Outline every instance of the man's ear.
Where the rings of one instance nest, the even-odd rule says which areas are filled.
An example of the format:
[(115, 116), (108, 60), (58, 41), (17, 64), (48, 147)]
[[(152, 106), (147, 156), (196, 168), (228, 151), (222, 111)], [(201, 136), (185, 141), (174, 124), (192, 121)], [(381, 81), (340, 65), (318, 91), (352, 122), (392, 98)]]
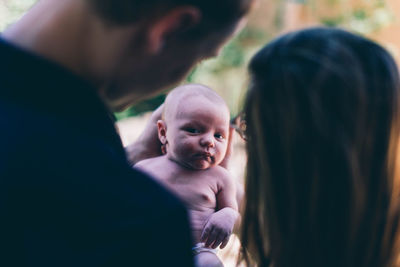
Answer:
[(148, 38), (148, 49), (153, 53), (158, 53), (163, 47), (165, 43), (169, 38), (179, 34), (187, 30), (200, 22), (201, 18), (201, 14), (200, 10), (194, 7), (190, 6), (184, 6), (175, 8), (169, 11), (164, 15), (156, 19), (151, 25), (149, 29)]
[(167, 142), (166, 133), (167, 130), (165, 122), (162, 120), (158, 120), (157, 123), (158, 132), (158, 136), (160, 141), (163, 145), (166, 145)]

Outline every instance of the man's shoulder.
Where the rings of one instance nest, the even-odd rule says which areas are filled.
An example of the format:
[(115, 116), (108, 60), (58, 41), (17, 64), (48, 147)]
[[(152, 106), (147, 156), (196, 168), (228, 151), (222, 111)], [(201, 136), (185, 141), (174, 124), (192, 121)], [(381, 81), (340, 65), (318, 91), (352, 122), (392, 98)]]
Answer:
[[(62, 202), (69, 197), (65, 194), (74, 192), (78, 196), (90, 196), (94, 200), (104, 202), (104, 207), (114, 202), (128, 203), (144, 216), (155, 211), (154, 207), (159, 206), (164, 208), (150, 216), (163, 216), (163, 210), (180, 213), (185, 217), (185, 212), (180, 202), (146, 174), (131, 167), (124, 156), (111, 145), (98, 136), (93, 136), (72, 125), (49, 114), (32, 109), (6, 102), (0, 102), (0, 128), (5, 130), (0, 131), (0, 175), (9, 187), (19, 187), (22, 182), (33, 190), (46, 191), (53, 191)], [(85, 198), (81, 206), (84, 210), (84, 203), (98, 207), (98, 204), (92, 203)]]
[(0, 131), (0, 147), (3, 147), (0, 151), (0, 158), (4, 157), (10, 160), (12, 159), (14, 155), (20, 159), (31, 156), (40, 154), (42, 150), (41, 149), (37, 150), (38, 147), (44, 148), (46, 143), (54, 147), (54, 145), (50, 137), (57, 127), (52, 127), (58, 124), (57, 122), (51, 122), (49, 118), (44, 114), (20, 105), (0, 99), (0, 127), (3, 131)]
[(44, 112), (37, 109), (26, 106), (21, 103), (16, 103), (2, 99), (0, 99), (0, 126), (6, 130), (0, 132), (1, 135), (10, 135), (10, 137), (15, 137), (22, 138), (37, 134), (50, 134), (55, 131), (69, 131), (64, 122), (59, 120), (50, 113)]
[(5, 154), (9, 156), (18, 153), (21, 158), (26, 157), (42, 158), (43, 159), (47, 158), (50, 162), (73, 155), (70, 160), (75, 157), (79, 158), (83, 154), (88, 153), (92, 150), (91, 154), (100, 155), (98, 150), (103, 146), (100, 133), (96, 136), (86, 132), (81, 126), (85, 123), (66, 119), (51, 113), (17, 103), (6, 101), (0, 98), (0, 128), (5, 130), (0, 131), (0, 144), (3, 149), (0, 153), (0, 157)]
[[(100, 214), (106, 214), (105, 210), (95, 210), (101, 208), (109, 207), (108, 216), (118, 216), (124, 211), (130, 210), (136, 213), (137, 218), (157, 218), (161, 217), (166, 218), (168, 212), (176, 214), (179, 218), (185, 218), (186, 212), (181, 202), (153, 180), (146, 174), (131, 167), (124, 156), (116, 152), (111, 145), (100, 138), (87, 134), (79, 129), (68, 127), (68, 123), (58, 120), (50, 115), (16, 105), (0, 105), (0, 127), (6, 130), (0, 131), (0, 174), (4, 190), (15, 190), (19, 194), (27, 190), (26, 194), (41, 194), (41, 198), (32, 197), (32, 203), (39, 201), (51, 195), (54, 202), (61, 206), (65, 204), (65, 210), (69, 209), (68, 203), (73, 199), (80, 204), (70, 213), (81, 214), (77, 221), (86, 217), (84, 210)], [(52, 203), (41, 203), (44, 208)]]

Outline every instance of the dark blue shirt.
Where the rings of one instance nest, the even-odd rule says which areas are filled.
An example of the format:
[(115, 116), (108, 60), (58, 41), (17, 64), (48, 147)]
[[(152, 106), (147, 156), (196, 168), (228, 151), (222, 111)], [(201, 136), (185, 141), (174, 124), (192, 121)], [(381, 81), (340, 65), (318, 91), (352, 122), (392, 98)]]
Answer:
[(88, 83), (56, 64), (20, 49), (0, 39), (0, 266), (186, 266), (192, 266), (191, 242), (186, 210), (178, 200), (147, 176), (129, 166), (122, 144), (115, 128), (113, 117)]

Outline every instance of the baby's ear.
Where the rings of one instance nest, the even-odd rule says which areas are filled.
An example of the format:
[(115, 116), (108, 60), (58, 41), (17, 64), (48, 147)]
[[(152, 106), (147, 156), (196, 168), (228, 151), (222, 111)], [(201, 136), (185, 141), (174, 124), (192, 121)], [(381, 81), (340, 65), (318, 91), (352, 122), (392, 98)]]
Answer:
[(166, 130), (167, 130), (165, 122), (163, 120), (159, 120), (157, 121), (158, 135), (159, 139), (162, 144), (165, 145), (167, 143), (166, 134)]

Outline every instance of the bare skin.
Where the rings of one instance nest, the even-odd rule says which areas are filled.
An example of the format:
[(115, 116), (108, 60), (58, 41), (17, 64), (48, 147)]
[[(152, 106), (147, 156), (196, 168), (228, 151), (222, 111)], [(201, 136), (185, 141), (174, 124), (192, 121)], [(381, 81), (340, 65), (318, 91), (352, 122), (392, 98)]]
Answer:
[[(142, 161), (134, 166), (149, 173), (183, 200), (189, 211), (194, 243), (209, 241), (205, 244), (215, 249), (220, 243), (222, 248), (225, 246), (229, 239), (230, 234), (237, 218), (237, 207), (235, 197), (235, 188), (229, 173), (223, 168), (218, 166), (201, 171), (185, 168), (170, 159), (166, 155), (155, 158), (149, 159)], [(218, 228), (227, 229), (224, 233), (216, 233), (207, 240), (207, 236), (206, 228), (208, 224), (218, 224)]]
[[(218, 164), (224, 160), (229, 141), (229, 112), (222, 99), (211, 100), (207, 97), (202, 96), (207, 90), (194, 96), (190, 95), (191, 90), (196, 90), (196, 86), (188, 85), (195, 88), (185, 88), (174, 92), (167, 98), (164, 109), (164, 120), (157, 121), (159, 140), (166, 148), (166, 155), (140, 161), (135, 167), (147, 172), (182, 199), (189, 211), (194, 243), (204, 242), (205, 247), (216, 248), (224, 248), (228, 242), (234, 226), (239, 216), (236, 198), (236, 190), (234, 181), (227, 170)], [(206, 259), (213, 261), (215, 266), (221, 266), (221, 263), (216, 255), (208, 252), (201, 252), (198, 262)]]

